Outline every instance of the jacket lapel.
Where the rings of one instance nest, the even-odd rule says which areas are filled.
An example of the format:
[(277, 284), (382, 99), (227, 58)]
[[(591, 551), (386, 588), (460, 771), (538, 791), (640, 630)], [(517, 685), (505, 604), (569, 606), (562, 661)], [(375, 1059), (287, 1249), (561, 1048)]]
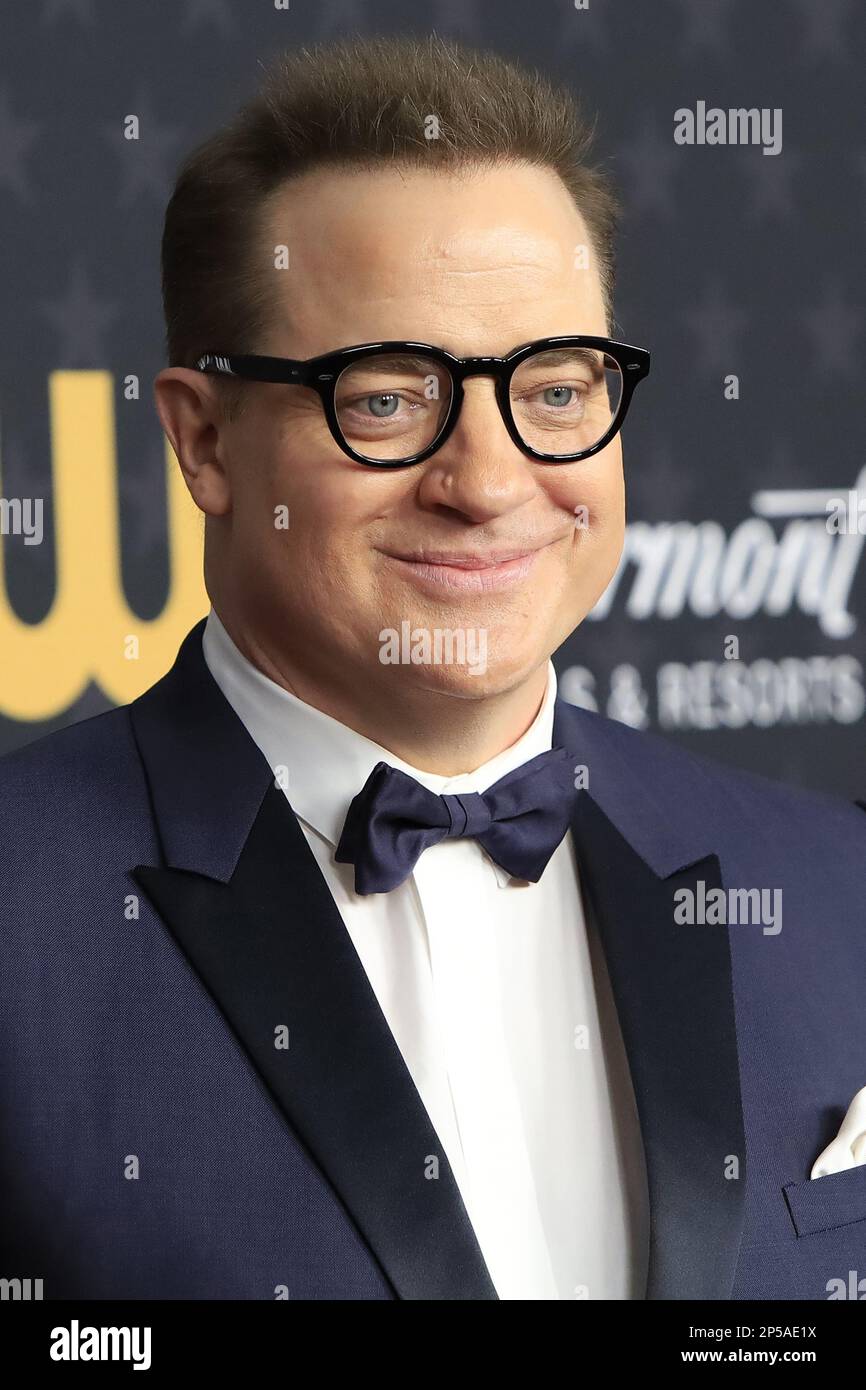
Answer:
[[(147, 774), (165, 863), (135, 866), (133, 873), (224, 1015), (283, 1116), (331, 1184), (401, 1299), (493, 1299), (497, 1297), (446, 1157), (333, 900), (284, 793), (276, 787), (270, 768), (208, 673), (201, 650), (202, 622), (186, 637), (172, 672), (131, 706), (133, 728)], [(280, 1029), (287, 1030), (289, 1047), (275, 1045)], [(428, 1176), (432, 1158), (438, 1159), (438, 1178)]]
[[(401, 1299), (497, 1299), (445, 1154), (300, 827), (268, 765), (210, 676), (201, 652), (202, 622), (189, 633), (169, 674), (129, 708), (147, 776), (164, 862), (134, 867), (134, 875), (220, 1008), (282, 1114), (336, 1192)], [(598, 924), (633, 1081), (647, 1163), (651, 1223), (649, 1299), (729, 1298), (742, 1228), (745, 1157), (727, 928), (675, 924), (674, 891), (725, 886), (704, 805), (690, 802), (668, 749), (654, 758), (654, 741), (634, 739), (628, 729), (558, 702), (553, 736), (589, 770), (589, 789), (577, 797), (572, 827), (586, 904)], [(731, 1156), (739, 1159), (739, 1180), (724, 1177)], [(275, 1047), (276, 1029), (288, 1029), (288, 1048)], [(439, 1179), (425, 1177), (432, 1156), (438, 1158)]]
[[(674, 920), (675, 892), (684, 888), (698, 894), (726, 885), (713, 843), (710, 792), (705, 803), (691, 801), (689, 784), (666, 748), (607, 721), (557, 702), (554, 740), (571, 749), (588, 772), (588, 787), (577, 796), (572, 827), (583, 892), (598, 926), (632, 1076), (645, 1153), (650, 1201), (649, 1299), (727, 1299), (731, 1292), (742, 1230), (745, 1178), (745, 1151), (728, 930), (724, 925), (681, 925)], [(737, 1159), (738, 1177), (725, 1176)]]

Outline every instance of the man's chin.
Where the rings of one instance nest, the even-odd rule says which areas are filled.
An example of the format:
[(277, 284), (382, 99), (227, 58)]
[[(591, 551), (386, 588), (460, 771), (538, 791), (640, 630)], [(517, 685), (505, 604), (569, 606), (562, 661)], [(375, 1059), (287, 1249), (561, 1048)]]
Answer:
[(525, 682), (545, 659), (537, 653), (527, 654), (520, 660), (513, 654), (507, 659), (491, 659), (482, 652), (474, 652), (467, 661), (408, 663), (397, 666), (389, 673), (389, 684), (395, 691), (404, 690), (424, 691), (458, 699), (482, 700), (509, 692)]

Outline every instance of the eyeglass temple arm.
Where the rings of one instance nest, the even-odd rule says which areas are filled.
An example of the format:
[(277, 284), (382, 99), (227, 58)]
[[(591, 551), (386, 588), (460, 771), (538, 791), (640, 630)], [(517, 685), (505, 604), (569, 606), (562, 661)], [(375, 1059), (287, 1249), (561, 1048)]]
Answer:
[(308, 385), (317, 375), (315, 368), (301, 361), (265, 356), (204, 354), (195, 363), (196, 369), (207, 373), (228, 375), (250, 380), (283, 382)]

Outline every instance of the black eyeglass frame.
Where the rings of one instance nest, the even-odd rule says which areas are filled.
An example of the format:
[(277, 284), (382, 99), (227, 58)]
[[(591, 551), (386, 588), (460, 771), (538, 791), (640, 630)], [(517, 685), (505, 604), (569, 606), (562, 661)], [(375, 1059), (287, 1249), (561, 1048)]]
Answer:
[[(649, 374), (651, 355), (649, 350), (596, 335), (560, 335), (522, 344), (504, 356), (476, 356), (460, 358), (435, 345), (411, 341), (392, 340), (356, 345), (305, 360), (300, 360), (253, 354), (203, 354), (195, 363), (196, 370), (255, 381), (301, 385), (318, 391), (333, 439), (352, 460), (369, 468), (405, 468), (424, 461), (445, 443), (455, 426), (464, 400), (463, 383), (471, 375), (493, 375), (499, 409), (508, 434), (519, 449), (540, 462), (555, 464), (575, 462), (592, 456), (606, 446), (622, 427), (636, 384)], [(358, 453), (347, 441), (340, 426), (334, 397), (339, 376), (360, 357), (396, 354), (409, 353), (428, 357), (451, 374), (452, 391), (448, 410), (436, 437), (424, 449), (410, 457), (398, 460), (375, 460)], [(523, 441), (511, 411), (510, 384), (515, 371), (529, 356), (553, 349), (574, 347), (601, 351), (616, 361), (622, 374), (622, 394), (606, 433), (591, 447), (569, 455), (545, 454)]]

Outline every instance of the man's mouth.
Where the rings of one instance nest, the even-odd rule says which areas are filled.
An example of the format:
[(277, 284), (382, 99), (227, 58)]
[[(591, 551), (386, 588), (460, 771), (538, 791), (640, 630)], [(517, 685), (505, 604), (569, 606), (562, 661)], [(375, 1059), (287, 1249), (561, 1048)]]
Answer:
[(548, 542), (539, 546), (515, 548), (493, 548), (483, 551), (422, 549), (404, 552), (384, 552), (407, 578), (424, 588), (457, 593), (485, 593), (507, 588), (525, 579), (531, 572), (540, 553), (553, 543)]

